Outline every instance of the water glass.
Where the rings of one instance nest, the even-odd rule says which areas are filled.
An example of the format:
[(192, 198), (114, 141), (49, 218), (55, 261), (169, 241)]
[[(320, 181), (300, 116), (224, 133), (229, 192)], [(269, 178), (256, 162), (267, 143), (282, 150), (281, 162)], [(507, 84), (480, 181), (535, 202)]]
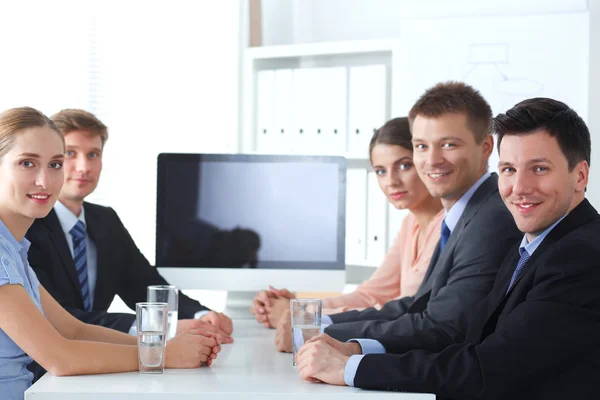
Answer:
[(164, 367), (167, 330), (167, 317), (168, 307), (167, 303), (146, 302), (144, 303), (136, 303), (136, 322), (138, 337), (138, 349), (139, 369), (140, 373), (163, 373)]
[(295, 357), (298, 350), (305, 342), (321, 333), (321, 325), (322, 303), (321, 299), (290, 299), (290, 306), (291, 316), (292, 336), (293, 364), (295, 367)]
[(155, 285), (147, 287), (147, 302), (163, 302), (168, 304), (168, 331), (167, 340), (169, 340), (176, 336), (178, 319), (178, 293), (179, 291), (177, 287), (169, 285)]

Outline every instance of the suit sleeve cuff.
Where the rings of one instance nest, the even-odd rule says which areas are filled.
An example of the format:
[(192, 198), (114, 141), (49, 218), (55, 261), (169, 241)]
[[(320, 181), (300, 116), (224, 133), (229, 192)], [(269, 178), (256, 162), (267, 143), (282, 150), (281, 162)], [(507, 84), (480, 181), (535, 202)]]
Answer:
[(386, 352), (385, 347), (381, 343), (376, 340), (370, 339), (351, 339), (347, 342), (358, 342), (361, 347), (363, 355), (370, 354), (385, 354)]
[(354, 388), (354, 381), (357, 371), (359, 365), (364, 355), (352, 355), (348, 360), (345, 367), (344, 374), (344, 380), (347, 385)]
[(194, 314), (194, 319), (199, 319), (201, 318), (210, 312), (210, 310), (206, 310), (202, 311), (199, 311)]

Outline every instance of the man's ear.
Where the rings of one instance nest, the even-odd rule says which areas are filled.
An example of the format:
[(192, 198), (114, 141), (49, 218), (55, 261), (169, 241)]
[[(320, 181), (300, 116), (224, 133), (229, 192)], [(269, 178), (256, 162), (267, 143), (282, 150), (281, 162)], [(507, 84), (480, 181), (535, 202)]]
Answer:
[(589, 176), (589, 166), (588, 161), (582, 160), (575, 166), (572, 172), (574, 180), (574, 186), (576, 192), (586, 192)]
[(490, 134), (489, 134), (483, 139), (482, 144), (483, 149), (484, 153), (484, 155), (488, 160), (491, 155), (494, 149), (494, 140), (492, 135)]

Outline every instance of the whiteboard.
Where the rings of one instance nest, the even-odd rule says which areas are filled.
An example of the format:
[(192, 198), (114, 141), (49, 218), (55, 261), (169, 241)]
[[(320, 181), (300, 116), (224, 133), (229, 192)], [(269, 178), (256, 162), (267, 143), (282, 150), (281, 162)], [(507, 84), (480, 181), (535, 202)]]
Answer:
[[(564, 102), (576, 110), (583, 119), (587, 121), (588, 109), (589, 32), (589, 14), (585, 12), (564, 14), (487, 18), (457, 18), (404, 21), (399, 46), (400, 54), (393, 62), (393, 88), (392, 115), (406, 115), (414, 103), (425, 90), (439, 82), (450, 80), (464, 81), (479, 90), (490, 104), (494, 115), (507, 110), (523, 99), (534, 97), (550, 97)], [(495, 152), (490, 159), (490, 171), (496, 171), (498, 159)]]

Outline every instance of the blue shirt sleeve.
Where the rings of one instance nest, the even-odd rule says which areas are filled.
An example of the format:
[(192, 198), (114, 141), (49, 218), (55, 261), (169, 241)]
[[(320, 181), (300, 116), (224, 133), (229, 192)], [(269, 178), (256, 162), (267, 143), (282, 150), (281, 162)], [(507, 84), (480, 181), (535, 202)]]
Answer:
[(28, 265), (27, 266), (29, 275), (32, 287), (35, 290), (39, 290), (40, 283), (34, 270)]
[(128, 333), (128, 334), (133, 336), (137, 336), (137, 327), (136, 320), (134, 320), (134, 321)]
[(385, 347), (381, 343), (376, 340), (370, 339), (351, 339), (347, 342), (358, 342), (361, 347), (363, 355), (370, 354), (385, 354), (386, 352)]
[(0, 248), (0, 285), (9, 284), (19, 284), (24, 286), (24, 282), (23, 279), (18, 272), (14, 259), (2, 248)]
[(348, 386), (353, 387), (354, 385), (354, 380), (359, 365), (365, 355), (352, 355), (348, 360), (345, 367), (344, 374), (344, 381)]
[(347, 385), (353, 387), (354, 385), (354, 379), (359, 365), (364, 355), (371, 354), (385, 354), (386, 352), (384, 346), (379, 342), (375, 340), (369, 339), (351, 339), (347, 342), (357, 342), (361, 345), (362, 355), (352, 355), (347, 362), (345, 367), (344, 374), (344, 380)]
[(330, 316), (326, 315), (323, 315), (321, 319), (321, 332), (324, 332), (325, 328), (334, 323)]

